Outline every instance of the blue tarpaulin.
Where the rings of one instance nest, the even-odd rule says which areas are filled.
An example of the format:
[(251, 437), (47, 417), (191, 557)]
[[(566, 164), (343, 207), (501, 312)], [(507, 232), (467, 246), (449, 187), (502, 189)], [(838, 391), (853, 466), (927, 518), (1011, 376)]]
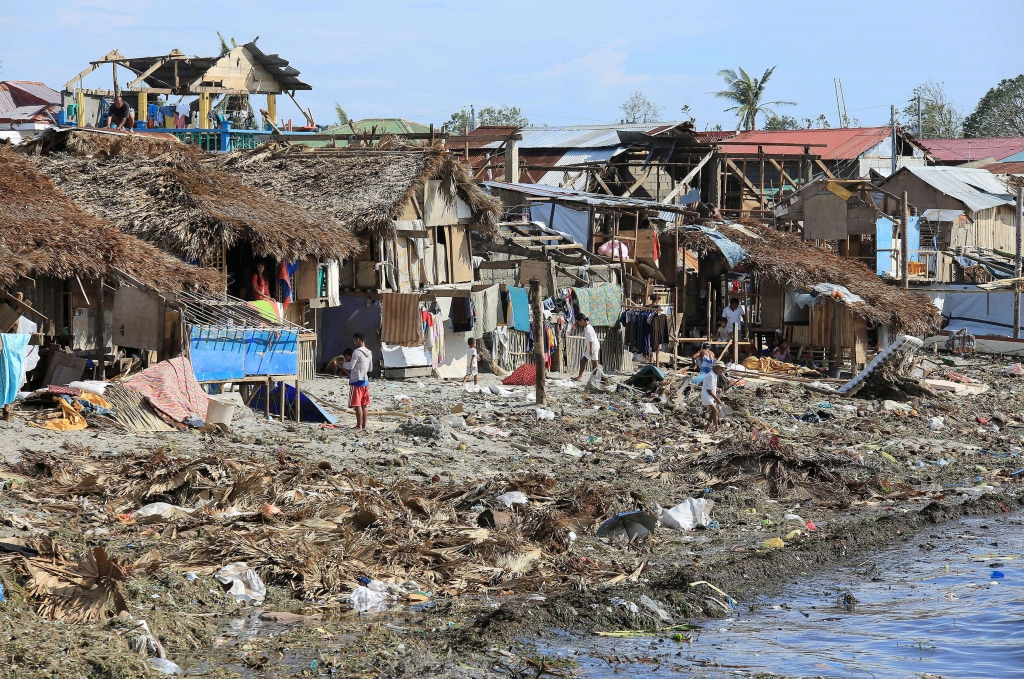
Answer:
[(239, 379), (246, 375), (292, 375), (298, 372), (298, 351), (297, 330), (234, 330), (204, 326), (193, 326), (190, 335), (190, 355), (197, 381), (206, 381)]
[(527, 290), (523, 288), (510, 286), (507, 288), (512, 312), (512, 327), (517, 330), (529, 332), (531, 327), (530, 312)]
[[(322, 407), (306, 394), (302, 392), (300, 396), (301, 410), (301, 421), (333, 424), (337, 424), (337, 419), (326, 411)], [(285, 415), (286, 419), (294, 420), (296, 391), (293, 385), (285, 383)], [(269, 411), (271, 416), (280, 416), (280, 383), (270, 391), (270, 402)], [(266, 391), (266, 385), (260, 387), (250, 403), (250, 407), (262, 413), (264, 409), (264, 395)]]
[(686, 228), (699, 231), (705, 234), (713, 240), (720, 251), (726, 259), (730, 267), (733, 267), (740, 262), (747, 258), (747, 253), (740, 245), (730, 239), (725, 235), (718, 231), (704, 227), (686, 227)]

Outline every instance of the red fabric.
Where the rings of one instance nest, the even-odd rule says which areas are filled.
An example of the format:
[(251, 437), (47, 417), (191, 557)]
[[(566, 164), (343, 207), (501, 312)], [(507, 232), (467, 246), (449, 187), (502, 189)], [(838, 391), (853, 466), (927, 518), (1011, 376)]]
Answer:
[(658, 233), (657, 231), (652, 230), (653, 250), (653, 257), (656, 261), (660, 259), (660, 245)]
[(252, 276), (252, 282), (251, 286), (252, 292), (252, 296), (254, 300), (270, 300), (268, 279), (264, 276), (257, 273)]
[(180, 356), (173, 359), (161, 362), (126, 380), (123, 385), (144, 395), (155, 408), (174, 422), (180, 423), (191, 417), (197, 417), (205, 421), (209, 399), (195, 377), (192, 365), (188, 358)]
[(358, 386), (350, 385), (350, 392), (349, 407), (362, 407), (370, 405), (370, 392), (368, 386)]
[(421, 315), (422, 321), (426, 327), (433, 327), (434, 323), (432, 314), (425, 309), (421, 311)]
[(532, 363), (528, 363), (521, 366), (514, 371), (501, 382), (505, 385), (511, 385), (522, 386), (535, 385), (537, 377), (536, 366)]

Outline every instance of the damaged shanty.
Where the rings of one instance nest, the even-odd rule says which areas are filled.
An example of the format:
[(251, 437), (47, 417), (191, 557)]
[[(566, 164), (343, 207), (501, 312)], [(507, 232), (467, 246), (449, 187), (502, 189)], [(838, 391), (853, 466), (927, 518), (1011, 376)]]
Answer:
[[(146, 330), (162, 333), (165, 296), (184, 290), (206, 293), (216, 289), (217, 277), (213, 272), (186, 264), (78, 207), (23, 155), (0, 148), (0, 207), (2, 211), (4, 256), (0, 260), (5, 303), (4, 333), (18, 328), (2, 354), (9, 371), (17, 367), (7, 389), (4, 403), (9, 404), (26, 381), (30, 385), (64, 384), (84, 378), (87, 363), (95, 363), (95, 375), (102, 379), (107, 365), (113, 364), (116, 372), (138, 363), (118, 347), (133, 345), (114, 341), (114, 328), (137, 326), (135, 302), (142, 299), (155, 314)], [(30, 350), (23, 356), (15, 356), (13, 341), (18, 337), (40, 346), (37, 353)]]
[[(681, 337), (696, 336), (709, 342), (717, 299), (737, 297), (744, 308), (752, 345), (744, 354), (759, 353), (785, 338), (795, 350), (797, 362), (805, 351), (809, 360), (826, 367), (844, 367), (854, 373), (868, 361), (871, 348), (887, 346), (899, 334), (927, 336), (939, 329), (939, 313), (926, 297), (888, 285), (860, 262), (846, 258), (785, 233), (745, 221), (741, 223), (715, 223), (707, 227), (690, 227), (680, 233), (681, 247), (698, 255), (697, 269), (693, 275), (687, 274), (685, 283), (686, 319), (681, 328)], [(733, 356), (738, 356), (743, 347), (732, 344)]]

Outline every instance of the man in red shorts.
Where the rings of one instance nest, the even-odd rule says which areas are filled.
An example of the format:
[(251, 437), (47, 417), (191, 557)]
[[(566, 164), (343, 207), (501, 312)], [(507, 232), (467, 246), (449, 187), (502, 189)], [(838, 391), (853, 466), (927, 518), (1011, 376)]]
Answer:
[(354, 348), (349, 375), (350, 385), (350, 396), (349, 405), (355, 412), (357, 420), (355, 430), (364, 432), (367, 428), (367, 409), (370, 404), (370, 397), (368, 375), (372, 367), (372, 354), (365, 346), (365, 338), (362, 332), (353, 333)]

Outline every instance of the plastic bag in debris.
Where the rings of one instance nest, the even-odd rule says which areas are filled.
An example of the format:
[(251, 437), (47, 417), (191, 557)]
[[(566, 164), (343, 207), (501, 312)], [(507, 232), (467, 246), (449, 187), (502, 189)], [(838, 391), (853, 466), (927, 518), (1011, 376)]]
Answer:
[(358, 587), (351, 593), (349, 599), (354, 609), (359, 612), (365, 612), (378, 611), (386, 607), (387, 603), (392, 598), (388, 586), (384, 583), (377, 580), (372, 580), (366, 585)]
[(258, 604), (262, 603), (266, 596), (266, 588), (256, 571), (250, 568), (243, 562), (237, 562), (226, 565), (215, 574), (216, 579), (223, 585), (231, 585), (227, 591), (236, 601), (241, 602)]
[(153, 668), (167, 675), (183, 675), (184, 673), (181, 667), (175, 663), (164, 658), (151, 658), (147, 660)]
[(103, 396), (105, 389), (110, 383), (103, 381), (86, 380), (88, 381), (74, 381), (69, 384), (69, 387), (78, 389), (84, 392), (100, 396)]
[(447, 415), (439, 418), (440, 422), (456, 430), (463, 430), (468, 428), (463, 417), (456, 415)]
[(613, 393), (616, 389), (616, 385), (605, 385), (605, 374), (602, 367), (598, 365), (587, 381), (586, 390), (601, 393)]
[(1002, 373), (1006, 375), (1019, 376), (1024, 376), (1024, 366), (1020, 363), (1016, 363), (1002, 368)]
[(538, 407), (535, 410), (536, 416), (538, 420), (554, 420), (555, 414), (553, 411)]
[(408, 405), (412, 403), (412, 399), (411, 396), (403, 394), (396, 394), (392, 396), (397, 405)]
[(646, 595), (641, 595), (639, 600), (641, 605), (653, 613), (664, 622), (670, 622), (672, 619), (671, 615), (667, 612), (655, 601)]
[(0, 583), (0, 603), (4, 603), (6, 600), (4, 594), (4, 588), (2, 583)]
[(509, 397), (513, 396), (518, 393), (518, 390), (512, 389), (508, 389), (502, 386), (498, 385), (492, 385), (486, 388), (490, 393), (498, 396), (505, 397)]
[(678, 530), (690, 530), (697, 526), (706, 527), (711, 523), (710, 513), (715, 504), (713, 500), (689, 498), (676, 506), (662, 512), (659, 519), (664, 526)]
[(175, 521), (190, 518), (192, 513), (196, 510), (182, 507), (164, 502), (157, 502), (143, 506), (131, 515), (142, 523), (153, 523), (165, 521)]
[(944, 417), (939, 416), (929, 418), (928, 423), (929, 429), (932, 431), (937, 431), (941, 430), (944, 426)]
[(561, 453), (577, 458), (582, 458), (586, 453), (570, 443), (567, 443), (562, 446)]
[(660, 414), (660, 410), (652, 403), (644, 403), (640, 411), (644, 414), (653, 414), (655, 415)]
[(604, 522), (596, 531), (597, 537), (625, 537), (631, 540), (636, 536), (642, 537), (654, 531), (657, 526), (657, 519), (641, 511), (634, 511), (619, 514)]
[(510, 507), (516, 504), (521, 504), (525, 505), (529, 503), (529, 500), (526, 494), (520, 491), (510, 491), (497, 496), (496, 496), (495, 500), (504, 504)]

